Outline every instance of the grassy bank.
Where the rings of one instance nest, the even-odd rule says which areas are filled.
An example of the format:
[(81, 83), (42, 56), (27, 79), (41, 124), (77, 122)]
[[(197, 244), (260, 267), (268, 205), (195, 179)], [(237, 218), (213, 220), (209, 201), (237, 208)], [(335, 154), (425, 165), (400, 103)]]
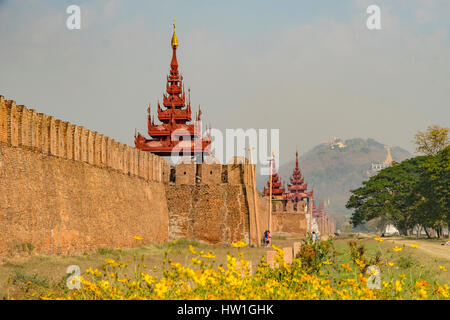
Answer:
[[(66, 270), (69, 265), (78, 265), (86, 279), (99, 291), (93, 295), (86, 293), (76, 298), (120, 298), (127, 292), (136, 292), (136, 298), (238, 298), (299, 299), (337, 299), (341, 298), (354, 299), (363, 297), (374, 298), (379, 297), (366, 291), (365, 283), (370, 276), (361, 272), (360, 260), (368, 264), (377, 261), (381, 270), (380, 276), (384, 286), (391, 286), (392, 295), (385, 293), (381, 298), (415, 298), (415, 295), (406, 295), (405, 291), (414, 289), (419, 282), (430, 289), (438, 282), (442, 285), (450, 283), (450, 272), (445, 270), (450, 268), (450, 258), (437, 256), (421, 249), (422, 243), (404, 243), (405, 239), (377, 241), (372, 238), (357, 239), (355, 243), (356, 248), (364, 245), (364, 251), (357, 261), (352, 257), (348, 242), (355, 239), (335, 239), (333, 253), (322, 259), (318, 273), (304, 272), (305, 262), (302, 267), (296, 260), (292, 266), (286, 266), (285, 270), (274, 270), (263, 265), (257, 266), (267, 248), (237, 248), (230, 246), (211, 246), (192, 241), (179, 241), (175, 244), (145, 245), (132, 249), (117, 250), (113, 249), (101, 249), (96, 252), (76, 256), (54, 257), (37, 255), (9, 258), (0, 267), (0, 293), (2, 298), (29, 299), (37, 299), (51, 292), (53, 297), (71, 297), (74, 292), (67, 289), (66, 283), (67, 277)], [(299, 240), (280, 237), (273, 240), (273, 244), (282, 247), (286, 247)], [(199, 296), (184, 296), (175, 289), (184, 287), (195, 288)], [(169, 293), (161, 296), (155, 295), (157, 283), (162, 286), (161, 279), (167, 279), (162, 282)], [(221, 282), (225, 291), (217, 291), (217, 285), (211, 288), (201, 281)], [(252, 274), (242, 278), (242, 274), (250, 270), (243, 268), (246, 263), (239, 254), (252, 264)], [(237, 284), (248, 289), (233, 297), (233, 285)], [(218, 266), (235, 272), (220, 274)], [(120, 295), (115, 295), (110, 292), (114, 287), (120, 291)], [(437, 298), (430, 291), (425, 298)], [(134, 282), (139, 288), (126, 287)], [(127, 284), (117, 282), (127, 279)], [(107, 288), (97, 289), (108, 283)], [(296, 283), (302, 278), (306, 282)], [(404, 289), (397, 292), (400, 285)], [(346, 287), (341, 284), (345, 279)], [(208, 274), (210, 278), (201, 278)], [(162, 273), (165, 266), (167, 273)], [(92, 272), (85, 273), (88, 268)], [(279, 291), (273, 293), (274, 288)], [(197, 255), (192, 254), (193, 249)]]

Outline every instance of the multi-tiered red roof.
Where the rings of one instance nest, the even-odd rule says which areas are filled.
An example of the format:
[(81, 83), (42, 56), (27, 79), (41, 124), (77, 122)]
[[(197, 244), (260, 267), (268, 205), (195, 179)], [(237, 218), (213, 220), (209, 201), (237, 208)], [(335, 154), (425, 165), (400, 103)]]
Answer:
[[(283, 198), (283, 200), (286, 196), (285, 189), (282, 185), (282, 182), (278, 175), (276, 171), (275, 165), (275, 161), (273, 159), (272, 164), (272, 177), (271, 175), (272, 183), (272, 196), (275, 198)], [(264, 195), (270, 196), (270, 178), (267, 183), (267, 187), (264, 188)]]
[(202, 137), (201, 126), (201, 112), (200, 107), (195, 119), (194, 124), (188, 124), (191, 120), (191, 113), (190, 90), (187, 105), (186, 104), (186, 97), (183, 82), (183, 76), (179, 74), (176, 53), (178, 45), (178, 41), (175, 30), (175, 23), (171, 44), (173, 52), (170, 68), (170, 73), (167, 78), (166, 92), (163, 96), (163, 109), (158, 102), (157, 108), (158, 118), (162, 123), (157, 125), (151, 117), (150, 105), (148, 108), (148, 134), (154, 139), (147, 139), (138, 132), (135, 136), (135, 144), (136, 148), (154, 153), (161, 156), (180, 155), (190, 156), (198, 154), (210, 154), (211, 142), (210, 129), (206, 137)]
[(293, 171), (292, 176), (290, 180), (290, 184), (288, 184), (289, 198), (292, 202), (297, 203), (305, 198), (313, 198), (313, 191), (307, 193), (307, 185), (304, 181), (304, 179), (302, 176), (301, 170), (299, 169), (298, 152), (296, 152), (296, 165)]
[(323, 201), (319, 202), (319, 207), (316, 207), (315, 202), (313, 199), (312, 206), (312, 213), (313, 217), (326, 217), (325, 208)]

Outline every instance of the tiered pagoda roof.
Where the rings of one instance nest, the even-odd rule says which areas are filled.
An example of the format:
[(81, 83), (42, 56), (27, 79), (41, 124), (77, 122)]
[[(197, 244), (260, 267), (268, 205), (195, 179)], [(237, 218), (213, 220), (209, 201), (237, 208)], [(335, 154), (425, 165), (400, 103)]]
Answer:
[(313, 217), (324, 217), (326, 216), (324, 203), (322, 202), (319, 203), (319, 207), (316, 207), (315, 200), (313, 200), (312, 205), (312, 213)]
[(307, 192), (307, 184), (305, 182), (300, 169), (299, 166), (298, 156), (298, 152), (296, 152), (296, 165), (293, 171), (292, 176), (290, 180), (290, 184), (288, 184), (288, 189), (289, 193), (288, 196), (291, 201), (296, 203), (300, 201), (305, 198), (313, 198), (313, 191)]
[[(285, 186), (282, 186), (282, 182), (276, 171), (275, 165), (275, 161), (273, 159), (272, 164), (272, 177), (271, 175), (272, 183), (272, 194), (273, 198), (277, 199), (282, 199), (286, 198)], [(264, 195), (270, 196), (270, 178), (267, 183), (267, 187), (264, 188)]]
[(206, 136), (202, 138), (201, 112), (200, 107), (192, 125), (187, 123), (191, 121), (191, 111), (190, 90), (188, 90), (188, 101), (186, 101), (186, 96), (183, 81), (183, 76), (179, 73), (176, 52), (178, 45), (178, 41), (174, 25), (174, 29), (171, 42), (172, 50), (172, 58), (170, 66), (170, 73), (167, 77), (166, 92), (163, 96), (163, 108), (158, 101), (157, 108), (158, 119), (162, 124), (155, 124), (154, 118), (151, 117), (151, 109), (149, 104), (148, 111), (148, 134), (154, 139), (147, 139), (139, 133), (135, 134), (135, 144), (136, 148), (154, 153), (161, 156), (180, 155), (210, 154), (211, 146), (211, 129), (207, 130)]

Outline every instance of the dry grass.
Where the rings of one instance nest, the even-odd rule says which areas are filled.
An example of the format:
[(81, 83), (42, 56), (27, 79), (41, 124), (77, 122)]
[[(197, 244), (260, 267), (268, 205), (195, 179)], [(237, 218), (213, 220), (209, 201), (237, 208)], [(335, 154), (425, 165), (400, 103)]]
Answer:
[[(78, 265), (82, 272), (90, 267), (100, 269), (107, 258), (117, 259), (120, 255), (125, 260), (133, 260), (134, 254), (140, 262), (143, 255), (143, 263), (150, 268), (156, 266), (155, 274), (159, 275), (162, 271), (162, 263), (166, 252), (173, 261), (185, 264), (189, 263), (188, 247), (191, 245), (206, 252), (212, 250), (216, 255), (217, 264), (226, 264), (226, 253), (237, 250), (230, 246), (215, 246), (203, 244), (195, 241), (185, 241), (181, 240), (169, 249), (169, 244), (156, 244), (121, 250), (117, 249), (100, 249), (95, 253), (86, 253), (82, 255), (64, 256), (50, 256), (40, 255), (18, 256), (10, 258), (6, 258), (0, 266), (0, 298), (13, 297), (17, 299), (30, 298), (27, 289), (32, 285), (35, 290), (37, 286), (44, 291), (49, 288), (57, 288), (59, 282), (64, 284), (67, 278), (66, 270), (69, 265)], [(261, 247), (259, 248), (245, 248), (245, 256), (255, 267), (268, 248)], [(299, 239), (281, 237), (273, 239), (273, 244), (281, 247), (292, 246), (293, 241), (299, 241)], [(30, 286), (29, 281), (33, 283)]]
[[(46, 256), (40, 255), (18, 256), (6, 259), (0, 265), (0, 298), (14, 297), (15, 299), (38, 298), (30, 296), (30, 292), (44, 292), (50, 289), (57, 290), (58, 282), (64, 284), (67, 276), (66, 270), (69, 265), (78, 265), (82, 272), (90, 267), (100, 269), (107, 258), (117, 259), (121, 256), (125, 260), (133, 260), (134, 256), (149, 268), (156, 266), (155, 275), (161, 274), (163, 266), (162, 262), (166, 252), (173, 261), (188, 265), (190, 258), (188, 247), (191, 245), (206, 252), (212, 250), (215, 254), (217, 264), (226, 264), (226, 252), (234, 253), (236, 249), (230, 246), (212, 246), (199, 243), (195, 241), (181, 241), (171, 247), (167, 244), (156, 244), (121, 250), (113, 249), (101, 249), (94, 253), (86, 253), (82, 255), (70, 256)], [(358, 241), (364, 243), (371, 254), (375, 254), (381, 248), (384, 252), (385, 258), (397, 262), (398, 272), (423, 272), (427, 279), (435, 279), (442, 283), (450, 283), (450, 246), (440, 246), (440, 242), (423, 240), (417, 241), (406, 239), (390, 239), (380, 243), (368, 238), (361, 237)], [(268, 248), (244, 248), (246, 257), (255, 267)], [(349, 258), (347, 245), (348, 239), (337, 239), (335, 243), (340, 259), (344, 262)], [(301, 240), (282, 237), (274, 237), (273, 244), (282, 247), (292, 246), (292, 242)], [(399, 256), (391, 249), (396, 245), (402, 246), (405, 245), (402, 252), (403, 260), (399, 261)], [(447, 272), (440, 271), (438, 265), (443, 265), (447, 267)], [(418, 243), (419, 249), (411, 248), (410, 243)], [(449, 254), (445, 255), (445, 249)]]

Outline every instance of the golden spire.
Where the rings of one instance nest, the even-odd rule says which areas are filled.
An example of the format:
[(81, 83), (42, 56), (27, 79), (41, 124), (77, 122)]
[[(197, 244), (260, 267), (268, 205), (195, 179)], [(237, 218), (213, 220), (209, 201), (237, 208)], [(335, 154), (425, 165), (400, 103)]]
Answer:
[(383, 164), (386, 165), (392, 165), (393, 160), (391, 154), (390, 150), (390, 146), (387, 146), (387, 156)]
[(178, 46), (179, 44), (178, 45), (178, 40), (176, 35), (175, 24), (175, 17), (174, 20), (174, 25), (173, 23), (174, 29), (173, 34), (171, 42), (172, 47), (174, 48)]

